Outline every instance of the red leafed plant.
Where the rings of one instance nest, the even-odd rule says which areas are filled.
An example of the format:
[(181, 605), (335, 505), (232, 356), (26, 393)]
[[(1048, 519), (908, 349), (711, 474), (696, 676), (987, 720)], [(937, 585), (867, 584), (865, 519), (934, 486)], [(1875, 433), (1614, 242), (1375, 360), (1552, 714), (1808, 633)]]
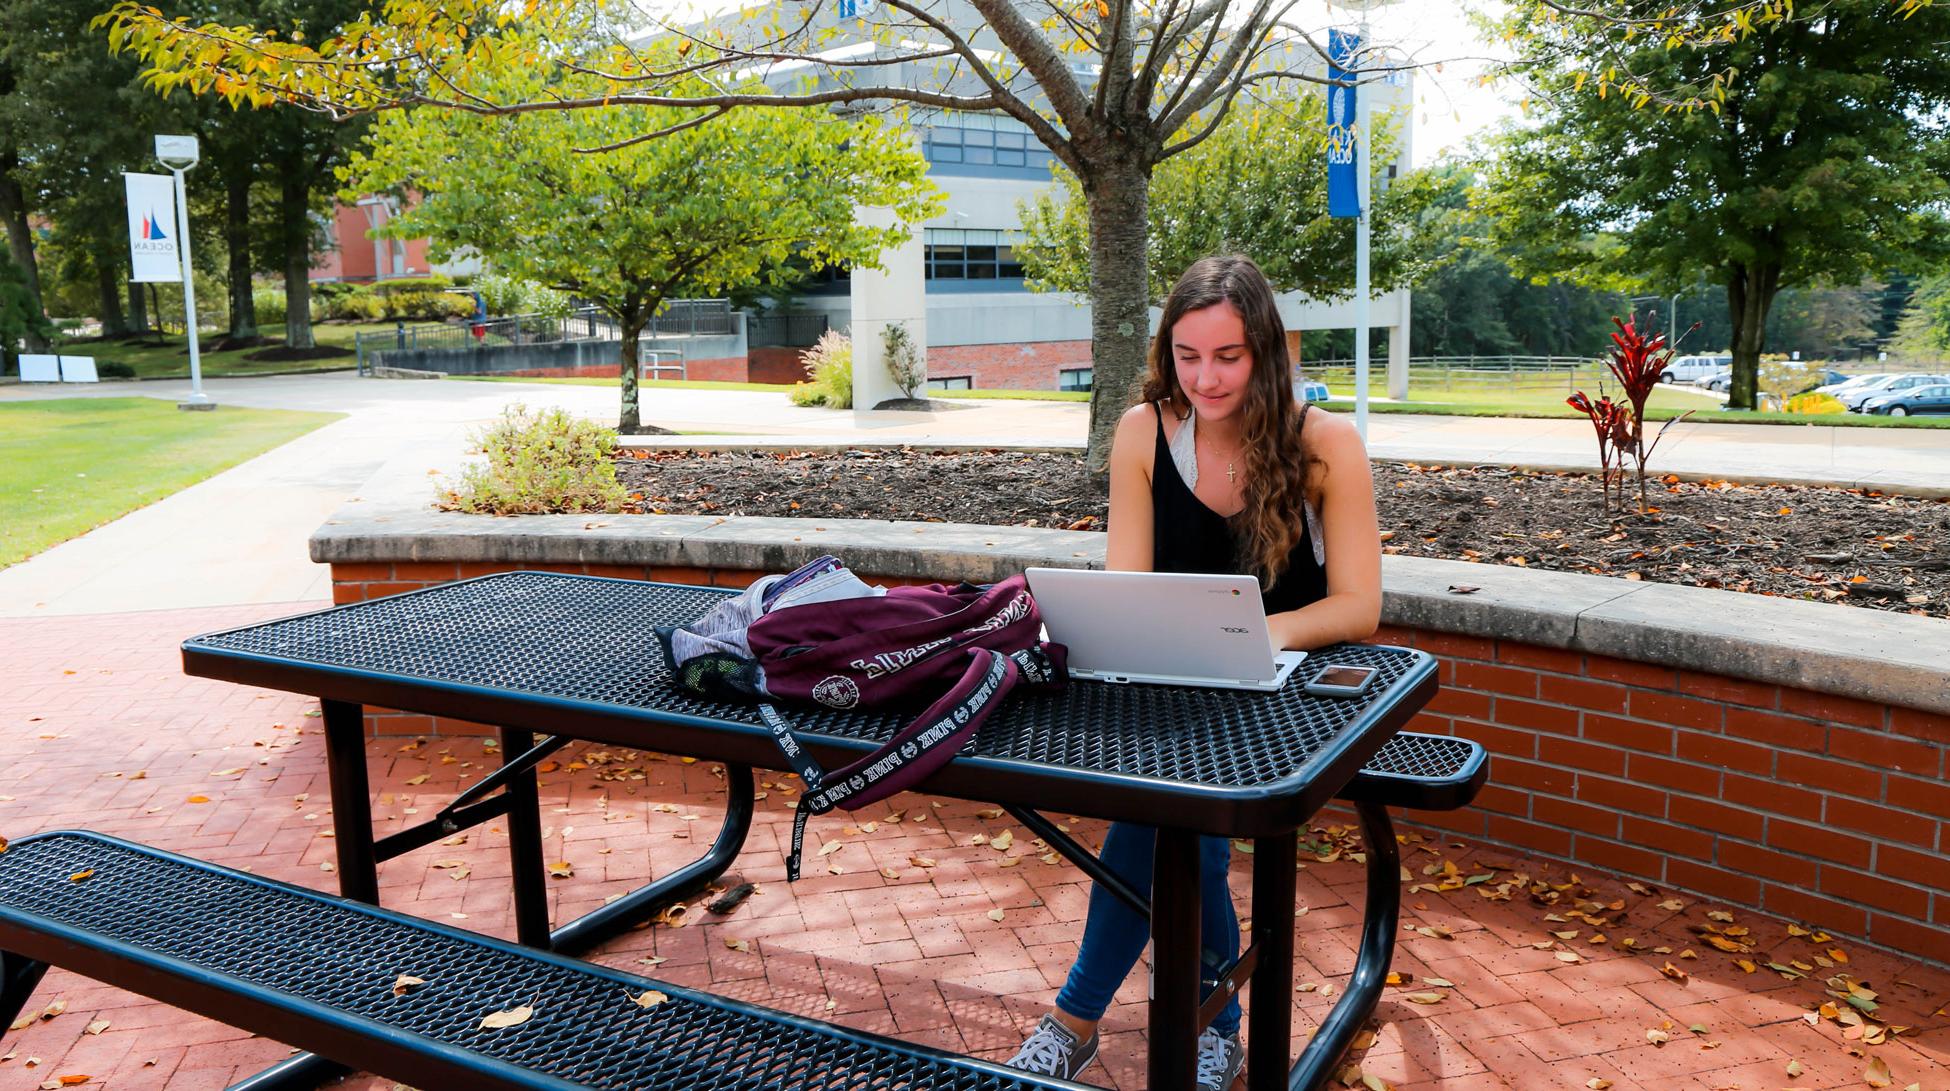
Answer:
[(1625, 405), (1613, 402), (1609, 396), (1602, 396), (1594, 402), (1581, 389), (1565, 400), (1568, 405), (1586, 415), (1593, 425), (1598, 446), (1603, 510), (1608, 513), (1613, 510), (1611, 488), (1614, 480), (1618, 478), (1622, 497), (1622, 475), (1625, 453), (1629, 448), (1630, 432)]
[[(1648, 506), (1646, 492), (1647, 462), (1668, 428), (1691, 415), (1689, 411), (1667, 421), (1647, 445), (1645, 424), (1645, 405), (1675, 353), (1663, 334), (1655, 333), (1649, 337), (1637, 331), (1634, 323), (1613, 317), (1618, 332), (1611, 335), (1613, 346), (1607, 360), (1607, 366), (1620, 385), (1630, 412), (1627, 419), (1610, 422), (1621, 477), (1625, 454), (1631, 454), (1639, 487), (1640, 510), (1643, 515)], [(1615, 411), (1623, 417), (1627, 405), (1614, 405)], [(1619, 503), (1623, 507), (1622, 479)], [(1687, 332), (1697, 329), (1700, 324), (1696, 323)]]

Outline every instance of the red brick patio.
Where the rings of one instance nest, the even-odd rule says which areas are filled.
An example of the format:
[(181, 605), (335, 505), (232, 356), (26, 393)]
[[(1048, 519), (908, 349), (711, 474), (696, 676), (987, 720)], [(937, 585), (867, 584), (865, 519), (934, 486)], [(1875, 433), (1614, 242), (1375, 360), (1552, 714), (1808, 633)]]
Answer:
[[(1403, 849), (1414, 885), (1437, 883), (1444, 862), (1476, 885), (1408, 893), (1405, 930), (1395, 968), (1412, 979), (1383, 1000), (1375, 1044), (1357, 1059), (1361, 1071), (1400, 1089), (1583, 1088), (1607, 1079), (1614, 1090), (1864, 1088), (1872, 1058), (1887, 1065), (1895, 1086), (1950, 1091), (1950, 972), (1857, 944), (1789, 935), (1789, 923), (1742, 911), (1723, 921), (1690, 896), (1631, 891), (1623, 881), (1585, 869), (1554, 905), (1538, 904), (1529, 891), (1573, 882), (1564, 869), (1413, 835)], [(1076, 949), (1089, 887), (1068, 864), (1045, 864), (1020, 828), (1007, 852), (970, 840), (1011, 828), (976, 804), (904, 796), (882, 811), (814, 820), (809, 852), (843, 841), (832, 855), (809, 857), (809, 877), (788, 888), (776, 847), (790, 820), (789, 792), (771, 788), (735, 872), (762, 889), (728, 917), (693, 908), (687, 926), (642, 929), (603, 948), (597, 960), (747, 1000), (986, 1057), (1005, 1058), (1050, 999)], [(0, 622), (0, 832), (10, 837), (67, 826), (97, 829), (321, 889), (335, 889), (326, 771), (313, 701), (181, 676), (174, 648), (184, 636), (306, 608), (295, 605)], [(711, 765), (575, 746), (542, 781), (548, 857), (575, 870), (551, 884), (556, 914), (572, 917), (691, 858), (715, 830), (724, 797)], [(0, 1091), (86, 1074), (91, 1088), (217, 1089), (286, 1055), (285, 1047), (56, 970), (30, 1003), (29, 1013), (61, 998), (66, 1011), (8, 1035), (0, 1051)], [(388, 906), (498, 935), (510, 934), (506, 838), (493, 826), (383, 865), (379, 879)], [(1306, 857), (1301, 882), (1299, 1027), (1311, 1027), (1352, 965), (1360, 917), (1361, 865)], [(424, 817), (495, 761), (479, 740), (388, 738), (370, 748), (381, 833)], [(1105, 1059), (1090, 1078), (1124, 1090), (1142, 1086), (1144, 978), (1134, 974), (1106, 1022)], [(1839, 972), (1878, 993), (1871, 1024), (1891, 1028), (1884, 1040), (1814, 1014)], [(1722, 953), (1689, 929), (1711, 926), (1753, 951)], [(1809, 977), (1789, 981), (1766, 965), (1807, 966)], [(1244, 901), (1247, 869), (1239, 856), (1234, 888)], [(1072, 828), (1094, 842), (1102, 827), (1087, 821)], [(392, 1083), (357, 1077), (348, 1086), (388, 1088)], [(1593, 902), (1600, 926), (1575, 917)]]

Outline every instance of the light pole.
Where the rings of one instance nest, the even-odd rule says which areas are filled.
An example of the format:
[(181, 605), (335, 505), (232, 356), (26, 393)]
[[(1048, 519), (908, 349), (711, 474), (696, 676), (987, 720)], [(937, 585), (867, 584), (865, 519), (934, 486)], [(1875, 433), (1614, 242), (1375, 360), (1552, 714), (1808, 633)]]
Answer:
[(181, 260), (186, 329), (191, 374), (192, 390), (187, 400), (178, 404), (180, 410), (213, 410), (216, 406), (201, 389), (200, 355), (190, 250), (185, 174), (200, 160), (197, 137), (186, 135), (157, 135), (155, 139), (155, 152), (159, 161), (173, 173), (177, 208), (176, 225), (179, 255)]

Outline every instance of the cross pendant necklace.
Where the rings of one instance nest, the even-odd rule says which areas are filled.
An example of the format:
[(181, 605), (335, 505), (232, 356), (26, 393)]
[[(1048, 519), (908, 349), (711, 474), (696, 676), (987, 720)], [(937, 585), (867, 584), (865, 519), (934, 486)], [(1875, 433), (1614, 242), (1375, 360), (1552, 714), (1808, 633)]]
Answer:
[(1234, 463), (1229, 461), (1227, 469), (1227, 474), (1229, 483), (1236, 481), (1236, 475), (1234, 467)]

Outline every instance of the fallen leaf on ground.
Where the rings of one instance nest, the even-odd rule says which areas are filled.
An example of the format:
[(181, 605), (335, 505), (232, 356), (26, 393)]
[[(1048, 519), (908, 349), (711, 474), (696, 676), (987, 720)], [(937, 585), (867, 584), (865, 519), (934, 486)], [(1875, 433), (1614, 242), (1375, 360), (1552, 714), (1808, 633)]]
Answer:
[(566, 861), (557, 861), (547, 865), (547, 871), (554, 878), (565, 878), (573, 876), (574, 870), (572, 864)]
[(999, 922), (1005, 918), (1005, 910), (998, 908), (991, 910), (986, 914), (989, 919)]
[(110, 1020), (96, 1020), (88, 1024), (84, 1030), (85, 1034), (98, 1036), (111, 1026)]
[(1006, 830), (991, 839), (988, 846), (998, 851), (1005, 851), (1013, 845), (1013, 831)]
[(667, 961), (667, 957), (653, 956), (647, 956), (636, 960), (641, 964), (653, 966), (661, 964)]
[(655, 990), (647, 990), (632, 998), (638, 1006), (646, 1008), (653, 1007), (668, 1001), (669, 997), (665, 993)]
[(396, 996), (404, 996), (417, 987), (426, 983), (424, 979), (409, 975), (401, 974), (396, 979), (392, 987), (392, 993)]
[(1798, 1060), (1791, 1060), (1786, 1067), (1786, 1074), (1791, 1078), (1800, 1076), (1804, 1073), (1805, 1069)]
[(1887, 1064), (1881, 1057), (1873, 1057), (1870, 1062), (1862, 1077), (1869, 1086), (1879, 1088), (1892, 1086), (1894, 1081)]
[(1605, 1091), (1613, 1086), (1612, 1080), (1600, 1077), (1595, 1077), (1587, 1081), (1585, 1086), (1592, 1091)]
[(483, 1017), (477, 1029), (503, 1029), (525, 1023), (533, 1016), (534, 1010), (531, 1006), (523, 1005), (509, 1010), (496, 1012)]
[(1670, 1042), (1670, 1035), (1667, 1031), (1657, 1028), (1650, 1028), (1645, 1033), (1646, 1039), (1655, 1045), (1662, 1046)]
[(818, 855), (822, 857), (831, 855), (840, 851), (846, 846), (847, 842), (839, 841), (832, 841), (825, 844), (821, 849)]
[(910, 863), (917, 867), (925, 869), (932, 868), (937, 866), (937, 862), (934, 858), (925, 856), (910, 856)]
[(70, 875), (68, 879), (72, 882), (81, 882), (93, 877), (96, 873), (96, 869), (90, 868)]
[(1405, 993), (1404, 999), (1417, 1004), (1430, 1005), (1443, 1001), (1443, 994), (1436, 992)]
[(1464, 585), (1450, 585), (1447, 589), (1449, 593), (1463, 595), (1474, 593), (1480, 590), (1480, 586)]
[(750, 952), (750, 941), (746, 939), (730, 938), (725, 938), (724, 944), (726, 948), (742, 952)]

